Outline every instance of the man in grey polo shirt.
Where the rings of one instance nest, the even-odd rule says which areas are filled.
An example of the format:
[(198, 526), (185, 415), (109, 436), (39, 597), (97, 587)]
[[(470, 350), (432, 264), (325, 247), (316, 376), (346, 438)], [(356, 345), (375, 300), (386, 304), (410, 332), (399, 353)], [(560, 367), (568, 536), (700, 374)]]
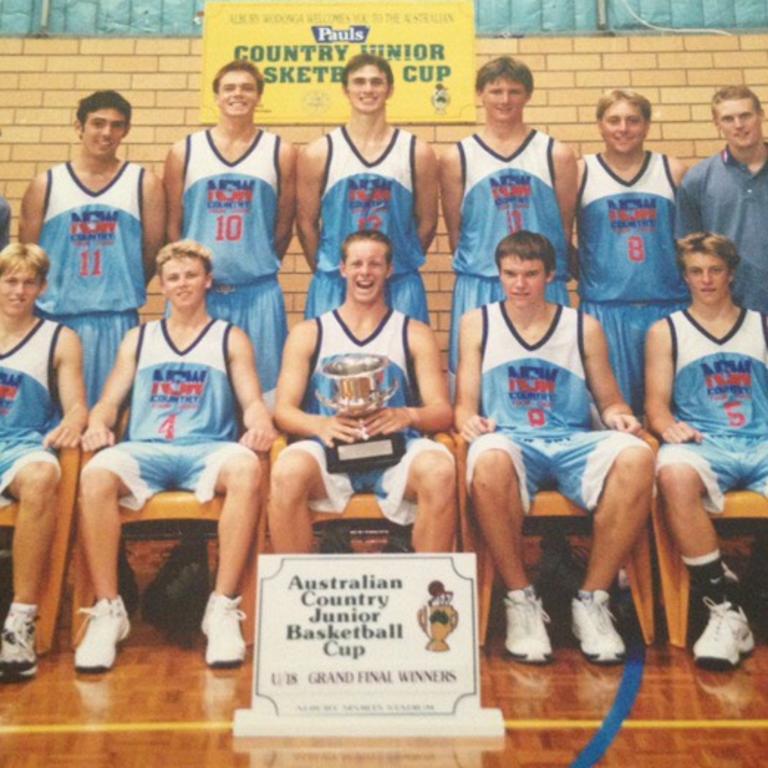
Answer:
[(768, 163), (768, 149), (763, 138), (763, 110), (756, 94), (744, 85), (723, 87), (715, 93), (712, 100), (713, 121), (728, 144), (720, 153), (701, 162), (689, 171), (679, 188), (677, 202), (676, 237), (682, 237), (694, 231), (709, 231), (724, 235), (736, 243), (741, 259), (733, 286), (733, 298), (740, 306), (768, 313)]

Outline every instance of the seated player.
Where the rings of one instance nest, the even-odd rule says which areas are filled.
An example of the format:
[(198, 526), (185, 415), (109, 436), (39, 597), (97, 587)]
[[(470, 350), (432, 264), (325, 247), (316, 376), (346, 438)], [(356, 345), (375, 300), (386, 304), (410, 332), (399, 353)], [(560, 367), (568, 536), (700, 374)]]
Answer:
[(725, 573), (711, 516), (723, 512), (725, 491), (736, 488), (768, 493), (768, 354), (766, 318), (758, 312), (741, 308), (732, 300), (731, 287), (740, 261), (734, 244), (723, 236), (707, 233), (693, 233), (678, 241), (678, 263), (692, 296), (692, 306), (656, 323), (648, 333), (646, 368), (646, 411), (651, 428), (665, 440), (658, 457), (658, 481), (670, 533), (691, 575), (692, 584), (709, 610), (708, 624), (692, 648), (695, 660), (700, 666), (731, 670), (755, 646), (745, 613), (731, 594), (727, 594)]
[[(56, 498), (60, 472), (54, 449), (78, 447), (87, 416), (82, 369), (82, 352), (79, 340), (75, 333), (59, 324), (38, 318), (34, 314), (36, 300), (45, 290), (49, 261), (43, 249), (36, 245), (13, 244), (0, 251), (0, 507), (17, 499), (19, 506), (13, 541), (13, 600), (2, 631), (2, 646), (0, 650), (0, 674), (5, 678), (29, 678), (36, 674), (35, 623), (42, 578), (56, 526)], [(64, 417), (58, 420), (58, 403)]]
[[(516, 661), (541, 664), (551, 659), (551, 644), (544, 624), (549, 620), (523, 568), (522, 521), (537, 490), (554, 488), (581, 507), (595, 511), (592, 548), (585, 580), (572, 602), (573, 631), (586, 658), (596, 663), (606, 664), (622, 662), (626, 648), (611, 619), (608, 590), (648, 518), (653, 477), (653, 454), (646, 444), (633, 435), (641, 428), (620, 394), (609, 364), (606, 340), (599, 322), (589, 316), (547, 301), (544, 293), (555, 271), (555, 251), (547, 238), (524, 230), (504, 238), (496, 248), (496, 260), (506, 299), (469, 312), (462, 322), (455, 426), (469, 443), (467, 478), (475, 513), (494, 562), (506, 586), (507, 650)], [(591, 408), (593, 397), (607, 430), (591, 430)]]
[[(167, 244), (156, 257), (159, 286), (170, 307), (169, 317), (127, 332), (101, 400), (94, 407), (82, 442), (85, 451), (104, 449), (87, 464), (82, 474), (80, 533), (96, 595), (96, 605), (85, 610), (89, 619), (84, 637), (75, 653), (75, 667), (78, 672), (104, 672), (114, 664), (117, 643), (127, 636), (130, 626), (121, 597), (117, 594), (117, 563), (120, 527), (118, 504), (139, 510), (154, 493), (171, 488), (191, 490), (202, 503), (211, 499), (217, 491), (225, 496), (219, 527), (219, 570), (201, 627), (208, 638), (206, 661), (210, 667), (234, 667), (244, 661), (245, 647), (239, 624), (243, 617), (237, 590), (252, 542), (258, 512), (260, 467), (255, 451), (268, 451), (276, 435), (262, 398), (251, 345), (243, 331), (222, 320), (213, 320), (206, 312), (205, 298), (212, 281), (210, 251), (190, 240)], [(126, 441), (115, 445), (114, 429), (122, 402), (130, 395), (131, 409)], [(245, 432), (237, 443), (236, 408), (242, 410)]]
[[(278, 388), (275, 418), (278, 426), (297, 440), (281, 453), (271, 472), (270, 533), (276, 553), (300, 553), (313, 551), (312, 511), (342, 512), (354, 491), (375, 491), (385, 517), (400, 525), (413, 525), (413, 547), (420, 552), (450, 551), (455, 531), (455, 472), (452, 456), (445, 447), (421, 435), (450, 428), (451, 409), (435, 336), (429, 327), (390, 308), (385, 301), (386, 282), (393, 268), (390, 238), (377, 231), (359, 231), (348, 236), (342, 245), (341, 273), (346, 282), (346, 298), (339, 308), (297, 325), (288, 336)], [(390, 363), (384, 376), (387, 388), (396, 382), (399, 386), (386, 407), (358, 419), (339, 415), (319, 401), (316, 390), (327, 391), (328, 384), (320, 370), (329, 357), (347, 353), (385, 355)], [(370, 472), (330, 473), (327, 469), (325, 447), (393, 433), (405, 433), (407, 452), (396, 465)]]

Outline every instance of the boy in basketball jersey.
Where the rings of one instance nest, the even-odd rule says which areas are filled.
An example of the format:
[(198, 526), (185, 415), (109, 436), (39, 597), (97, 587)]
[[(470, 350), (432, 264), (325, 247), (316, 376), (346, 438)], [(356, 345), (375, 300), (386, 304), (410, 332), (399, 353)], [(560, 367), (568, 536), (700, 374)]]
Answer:
[(442, 155), (440, 171), (442, 204), (451, 248), (456, 279), (453, 296), (449, 356), (449, 372), (453, 378), (457, 371), (460, 319), (465, 312), (503, 297), (492, 255), (499, 241), (508, 234), (524, 229), (545, 235), (553, 244), (557, 257), (554, 277), (547, 289), (548, 300), (568, 305), (568, 247), (570, 242), (577, 189), (576, 157), (569, 147), (524, 123), (524, 110), (534, 91), (534, 78), (528, 66), (521, 61), (505, 56), (487, 62), (476, 74), (476, 93), (484, 109), (485, 123), (480, 131), (464, 139)]
[(692, 584), (709, 610), (708, 624), (693, 646), (694, 660), (702, 667), (733, 670), (755, 645), (746, 616), (734, 596), (728, 593), (716, 532), (710, 517), (723, 511), (725, 492), (738, 487), (768, 494), (768, 332), (765, 315), (736, 305), (730, 291), (740, 261), (734, 244), (724, 236), (708, 233), (693, 233), (678, 241), (678, 263), (693, 298), (690, 307), (654, 324), (648, 335), (646, 358), (646, 412), (651, 428), (664, 439), (657, 463), (658, 483), (670, 533), (691, 575)]
[[(477, 521), (506, 588), (507, 652), (517, 661), (543, 664), (553, 656), (545, 625), (548, 619), (523, 567), (522, 521), (537, 490), (555, 488), (580, 507), (594, 512), (593, 540), (586, 576), (572, 602), (573, 631), (587, 660), (603, 665), (622, 662), (626, 646), (614, 627), (608, 604), (608, 590), (645, 525), (650, 509), (654, 456), (646, 444), (634, 436), (641, 427), (622, 398), (610, 368), (605, 337), (597, 319), (545, 299), (547, 285), (554, 277), (556, 259), (554, 247), (544, 236), (523, 230), (501, 240), (495, 253), (505, 299), (469, 312), (462, 321), (459, 376), (457, 383), (456, 426), (469, 446), (467, 477)], [(606, 430), (591, 430), (593, 399)]]
[(146, 302), (145, 286), (152, 274), (155, 254), (164, 241), (165, 198), (161, 182), (153, 173), (117, 157), (117, 151), (130, 130), (131, 106), (119, 93), (109, 90), (95, 92), (79, 102), (75, 127), (81, 143), (73, 161), (58, 165), (34, 179), (25, 193), (22, 203), (19, 241), (39, 243), (48, 253), (51, 263), (46, 292), (37, 300), (40, 314), (73, 328), (81, 338), (84, 352), (84, 373), (89, 407), (98, 400), (125, 331), (139, 323), (137, 310)]
[[(297, 325), (289, 334), (279, 383), (275, 418), (279, 427), (297, 440), (281, 453), (271, 472), (270, 534), (276, 553), (313, 552), (312, 511), (341, 513), (354, 492), (375, 491), (384, 516), (398, 525), (413, 525), (413, 546), (418, 552), (448, 552), (453, 544), (455, 525), (455, 474), (453, 458), (446, 448), (422, 435), (450, 428), (451, 410), (434, 334), (428, 326), (389, 307), (385, 300), (386, 282), (392, 270), (392, 246), (386, 235), (374, 230), (351, 233), (343, 243), (341, 273), (346, 282), (346, 298), (339, 308)], [(384, 387), (398, 386), (388, 405), (373, 413), (355, 418), (339, 415), (320, 400), (317, 390), (331, 397), (330, 383), (321, 372), (324, 363), (337, 354), (385, 355), (388, 359)], [(330, 473), (327, 468), (325, 447), (396, 433), (405, 434), (406, 452), (398, 463), (385, 469)]]
[(351, 114), (347, 124), (312, 142), (300, 153), (298, 165), (297, 228), (307, 262), (314, 274), (306, 304), (305, 317), (313, 318), (344, 303), (346, 283), (340, 272), (341, 247), (347, 234), (361, 230), (377, 230), (386, 234), (392, 242), (393, 268), (388, 285), (387, 301), (391, 307), (425, 323), (429, 322), (425, 290), (419, 271), (437, 227), (437, 162), (433, 151), (424, 141), (387, 123), (386, 108), (394, 87), (394, 76), (390, 64), (380, 57), (362, 52), (347, 62), (342, 77), (344, 91), (349, 101)]
[(624, 398), (636, 414), (642, 415), (644, 407), (644, 344), (647, 331), (655, 321), (689, 304), (689, 295), (675, 262), (675, 192), (685, 172), (684, 164), (676, 158), (646, 150), (643, 146), (651, 124), (651, 104), (644, 96), (633, 91), (616, 89), (604, 95), (596, 104), (597, 125), (605, 145), (603, 153), (584, 156), (579, 162), (579, 196), (577, 214), (580, 307), (600, 321), (608, 340), (611, 364)]
[(54, 449), (78, 447), (81, 433), (87, 418), (82, 371), (82, 350), (76, 334), (62, 325), (35, 317), (35, 302), (45, 290), (49, 261), (44, 251), (37, 245), (13, 244), (0, 251), (0, 507), (16, 500), (20, 504), (13, 539), (13, 600), (3, 628), (0, 652), (0, 676), (6, 679), (34, 677), (37, 667), (35, 648), (35, 625), (41, 581), (56, 525), (56, 496), (60, 472)]
[[(201, 626), (208, 639), (206, 661), (210, 667), (238, 667), (245, 658), (245, 646), (239, 625), (243, 617), (237, 590), (250, 547), (257, 517), (260, 466), (255, 451), (268, 451), (276, 435), (261, 395), (250, 342), (243, 331), (222, 320), (211, 319), (206, 310), (205, 297), (212, 282), (211, 252), (191, 240), (166, 245), (157, 256), (158, 284), (171, 309), (168, 317), (128, 331), (102, 397), (91, 413), (82, 444), (86, 451), (102, 450), (86, 465), (81, 478), (80, 534), (97, 597), (94, 606), (83, 610), (89, 615), (85, 635), (75, 654), (75, 670), (86, 673), (108, 671), (114, 663), (117, 643), (127, 636), (130, 626), (121, 597), (117, 594), (117, 560), (120, 532), (119, 505), (139, 509), (156, 492), (171, 488), (191, 489), (202, 503), (211, 499), (217, 491), (225, 496), (219, 527), (220, 560), (215, 585)], [(125, 441), (115, 445), (115, 427), (121, 405), (130, 394), (130, 419)], [(245, 431), (238, 443), (235, 411), (241, 409)]]
[(168, 199), (168, 241), (190, 238), (209, 248), (214, 254), (213, 286), (208, 295), (208, 309), (212, 316), (229, 321), (243, 329), (252, 341), (265, 400), (272, 405), (287, 328), (283, 294), (277, 279), (281, 261), (290, 241), (295, 210), (295, 153), (293, 147), (279, 137), (254, 125), (254, 113), (260, 102), (264, 88), (264, 77), (250, 61), (237, 60), (222, 66), (212, 82), (219, 114), (218, 122), (213, 128), (192, 134), (173, 146), (166, 160), (164, 178)]

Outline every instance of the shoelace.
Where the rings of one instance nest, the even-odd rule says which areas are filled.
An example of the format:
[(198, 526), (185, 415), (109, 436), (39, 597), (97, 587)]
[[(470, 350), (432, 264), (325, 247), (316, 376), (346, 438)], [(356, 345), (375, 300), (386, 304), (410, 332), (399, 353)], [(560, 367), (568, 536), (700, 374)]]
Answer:
[(705, 605), (713, 616), (718, 620), (714, 628), (714, 632), (716, 636), (720, 634), (722, 626), (729, 621), (728, 613), (733, 610), (732, 604), (728, 601), (721, 603), (716, 603), (710, 598), (705, 596), (703, 599)]
[(28, 651), (32, 646), (31, 641), (33, 634), (34, 621), (31, 621), (22, 616), (15, 615), (10, 619), (11, 626), (4, 627), (2, 633), (3, 642), (11, 644)]
[(597, 628), (604, 633), (614, 629), (615, 618), (606, 603), (599, 603), (593, 599), (588, 603), (582, 601)]
[(78, 609), (78, 614), (84, 614), (87, 618), (81, 625), (75, 638), (75, 646), (79, 645), (84, 636), (90, 621), (101, 616), (113, 615), (113, 609), (111, 605), (106, 608), (106, 610), (97, 608), (96, 606), (88, 607), (82, 607)]

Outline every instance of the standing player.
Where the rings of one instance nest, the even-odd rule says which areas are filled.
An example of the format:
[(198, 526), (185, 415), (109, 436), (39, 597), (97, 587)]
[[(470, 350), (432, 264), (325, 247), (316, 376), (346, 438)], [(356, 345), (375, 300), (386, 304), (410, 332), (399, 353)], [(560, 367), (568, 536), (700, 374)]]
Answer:
[(732, 595), (726, 593), (726, 578), (714, 527), (709, 515), (723, 512), (725, 491), (740, 487), (768, 495), (768, 331), (764, 314), (742, 308), (732, 301), (731, 289), (740, 259), (733, 243), (723, 236), (707, 233), (692, 233), (678, 242), (679, 265), (693, 297), (689, 310), (678, 312), (652, 326), (647, 343), (647, 414), (651, 428), (665, 440), (658, 457), (658, 480), (670, 533), (689, 571), (693, 585), (709, 610), (709, 623), (692, 648), (697, 664), (718, 669), (733, 669), (755, 644), (745, 614)]
[[(450, 551), (455, 533), (455, 471), (452, 457), (445, 447), (422, 436), (423, 432), (436, 432), (451, 427), (451, 410), (434, 334), (429, 327), (386, 306), (386, 281), (392, 270), (392, 247), (386, 235), (375, 230), (349, 234), (342, 247), (341, 273), (347, 284), (346, 297), (341, 307), (295, 326), (289, 336), (278, 391), (276, 422), (286, 433), (301, 439), (284, 450), (273, 467), (269, 524), (275, 552), (312, 552), (313, 542), (311, 511), (342, 512), (354, 491), (375, 491), (385, 517), (400, 525), (414, 524), (413, 545), (418, 552)], [(329, 383), (320, 370), (329, 357), (350, 353), (385, 355), (389, 360), (384, 386), (398, 385), (389, 405), (364, 418), (341, 417), (318, 401), (317, 390), (330, 397)], [(327, 471), (324, 446), (361, 440), (362, 435), (405, 433), (406, 453), (398, 463), (384, 470), (333, 474)]]
[(137, 165), (117, 158), (118, 148), (130, 130), (131, 106), (118, 92), (107, 90), (93, 93), (79, 102), (75, 127), (81, 142), (75, 160), (56, 166), (33, 180), (23, 198), (19, 241), (40, 243), (52, 261), (47, 290), (37, 302), (42, 315), (73, 328), (79, 334), (85, 351), (84, 372), (89, 406), (98, 400), (125, 331), (139, 323), (137, 311), (146, 301), (145, 286), (151, 276), (154, 256), (163, 241), (165, 204), (162, 185), (155, 175)]
[(744, 85), (723, 87), (715, 93), (712, 100), (712, 112), (714, 124), (726, 141), (726, 146), (721, 152), (697, 164), (687, 173), (678, 193), (678, 212), (676, 234), (681, 237), (693, 232), (709, 231), (727, 236), (736, 246), (741, 260), (733, 284), (733, 296), (738, 305), (768, 313), (768, 182), (768, 148), (764, 140), (763, 127), (764, 113), (757, 95)]
[[(522, 524), (533, 497), (538, 489), (555, 487), (578, 506), (595, 511), (592, 547), (585, 579), (572, 602), (573, 630), (587, 659), (601, 664), (620, 663), (625, 654), (624, 642), (614, 628), (608, 605), (608, 590), (646, 522), (650, 510), (654, 457), (648, 446), (633, 435), (641, 427), (622, 398), (610, 368), (605, 337), (597, 319), (545, 300), (546, 285), (553, 279), (556, 261), (553, 245), (543, 236), (522, 230), (501, 240), (495, 255), (506, 299), (470, 312), (462, 319), (459, 375), (457, 385), (456, 427), (470, 444), (467, 475), (474, 510), (494, 562), (506, 586), (507, 650), (518, 662), (543, 663), (551, 659), (551, 645), (545, 628), (546, 614), (524, 570)], [(591, 431), (591, 404), (594, 397), (607, 430)]]
[(441, 185), (443, 209), (451, 247), (454, 253), (453, 263), (456, 279), (453, 296), (448, 372), (454, 377), (457, 368), (460, 319), (465, 312), (503, 298), (493, 255), (498, 244), (506, 235), (524, 229), (545, 235), (555, 247), (557, 262), (554, 278), (547, 290), (547, 299), (567, 305), (568, 255), (577, 190), (577, 169), (575, 156), (571, 149), (547, 135), (528, 126), (524, 121), (524, 109), (532, 95), (534, 87), (533, 74), (523, 62), (507, 57), (500, 57), (485, 64), (476, 75), (476, 91), (484, 109), (486, 122), (481, 131), (464, 139), (441, 157)]
[(208, 309), (213, 317), (228, 320), (246, 331), (254, 346), (260, 379), (268, 402), (273, 400), (287, 328), (284, 299), (277, 277), (281, 261), (290, 241), (295, 209), (295, 154), (292, 146), (273, 134), (254, 126), (254, 114), (264, 90), (264, 77), (250, 61), (237, 60), (223, 66), (212, 81), (220, 120), (212, 129), (194, 133), (173, 146), (166, 160), (164, 177), (168, 198), (168, 240), (190, 238), (210, 248), (214, 255), (214, 285), (208, 296)]
[[(40, 587), (56, 525), (56, 503), (59, 467), (52, 449), (77, 447), (87, 416), (81, 367), (82, 351), (76, 333), (58, 324), (35, 317), (35, 301), (45, 290), (49, 264), (46, 254), (38, 245), (13, 244), (0, 252), (0, 506), (18, 499), (19, 507), (13, 538), (13, 600), (3, 628), (0, 652), (0, 676), (29, 678), (36, 674), (35, 625)], [(64, 418), (58, 419), (59, 405)]]
[(611, 364), (624, 398), (638, 415), (644, 412), (644, 344), (647, 331), (653, 323), (688, 304), (688, 292), (675, 263), (674, 223), (676, 191), (686, 167), (677, 159), (645, 150), (643, 145), (651, 124), (651, 103), (635, 91), (615, 89), (598, 100), (596, 114), (598, 128), (605, 144), (604, 153), (585, 156), (579, 163), (579, 201), (577, 217), (579, 253), (579, 290), (582, 308), (600, 321), (608, 340)]
[(376, 229), (388, 235), (393, 247), (393, 273), (388, 284), (388, 302), (391, 307), (425, 323), (429, 322), (425, 290), (419, 271), (435, 233), (437, 222), (437, 170), (434, 152), (428, 145), (411, 134), (388, 124), (386, 114), (387, 101), (393, 93), (394, 79), (391, 67), (385, 59), (369, 54), (359, 54), (346, 63), (342, 77), (344, 91), (350, 103), (351, 115), (348, 123), (308, 145), (301, 153), (298, 168), (298, 232), (307, 262), (314, 273), (304, 317), (313, 318), (342, 304), (345, 296), (345, 281), (340, 272), (341, 246), (346, 236), (354, 231)]
[[(240, 666), (246, 653), (239, 624), (243, 617), (237, 590), (250, 548), (258, 512), (259, 463), (254, 451), (267, 451), (276, 435), (261, 396), (251, 345), (244, 332), (224, 321), (209, 317), (204, 297), (212, 282), (211, 252), (190, 240), (166, 245), (157, 256), (158, 284), (171, 309), (168, 317), (128, 331), (101, 399), (92, 411), (82, 445), (88, 452), (105, 448), (86, 465), (81, 477), (80, 533), (97, 598), (94, 606), (85, 610), (89, 617), (86, 633), (75, 654), (75, 668), (81, 672), (104, 672), (114, 664), (117, 643), (126, 637), (130, 627), (123, 602), (117, 592), (117, 559), (121, 528), (118, 503), (137, 510), (156, 492), (171, 488), (191, 489), (202, 503), (211, 499), (216, 491), (225, 495), (219, 526), (220, 557), (215, 586), (201, 626), (207, 637), (206, 663), (213, 667)], [(115, 445), (114, 429), (122, 403), (130, 394), (131, 410), (126, 441)], [(240, 408), (246, 431), (237, 444), (235, 411)]]

